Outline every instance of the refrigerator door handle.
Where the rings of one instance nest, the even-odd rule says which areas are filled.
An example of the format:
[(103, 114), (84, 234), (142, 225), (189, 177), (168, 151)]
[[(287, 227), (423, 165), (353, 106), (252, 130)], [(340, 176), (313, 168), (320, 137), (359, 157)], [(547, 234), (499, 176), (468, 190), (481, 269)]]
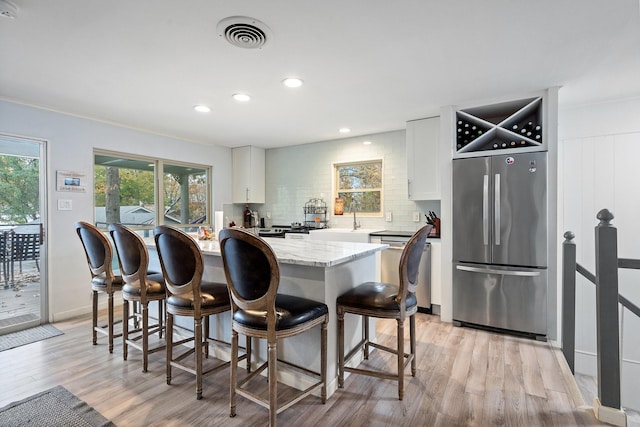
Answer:
[(485, 174), (483, 178), (483, 242), (485, 246), (488, 245), (489, 223), (489, 176)]
[(540, 272), (536, 271), (524, 271), (504, 270), (485, 268), (472, 267), (468, 266), (457, 265), (456, 268), (457, 270), (473, 272), (491, 274), (495, 274), (513, 276), (531, 277), (535, 277), (540, 276)]
[(500, 225), (501, 220), (500, 209), (501, 198), (500, 195), (500, 174), (495, 174), (494, 189), (495, 194), (494, 220), (495, 244), (500, 246), (500, 232), (501, 234)]

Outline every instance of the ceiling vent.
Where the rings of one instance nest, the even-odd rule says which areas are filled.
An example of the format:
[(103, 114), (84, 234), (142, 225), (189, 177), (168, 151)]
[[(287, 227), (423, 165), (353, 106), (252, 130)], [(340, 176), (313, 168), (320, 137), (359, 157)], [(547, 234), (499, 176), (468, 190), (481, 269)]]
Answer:
[(17, 17), (17, 13), (18, 9), (17, 9), (16, 5), (6, 0), (0, 0), (0, 16), (12, 19), (14, 19)]
[(222, 20), (218, 23), (217, 28), (218, 35), (225, 38), (231, 44), (237, 47), (249, 49), (261, 49), (267, 42), (271, 35), (270, 29), (265, 24), (258, 20), (252, 18), (239, 16), (234, 16)]

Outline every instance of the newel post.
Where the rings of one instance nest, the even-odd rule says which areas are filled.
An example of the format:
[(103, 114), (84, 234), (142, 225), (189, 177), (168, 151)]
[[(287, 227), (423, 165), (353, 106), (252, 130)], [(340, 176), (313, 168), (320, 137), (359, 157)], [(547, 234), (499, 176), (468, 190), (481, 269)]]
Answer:
[(565, 240), (562, 245), (563, 253), (563, 260), (562, 283), (563, 288), (562, 299), (562, 351), (569, 367), (572, 373), (575, 374), (574, 366), (575, 356), (575, 308), (576, 304), (575, 299), (576, 277), (576, 246), (573, 240), (576, 236), (571, 230), (564, 233)]
[(596, 261), (596, 303), (597, 347), (598, 393), (601, 405), (611, 408), (621, 409), (620, 387), (619, 321), (618, 308), (618, 266), (617, 243), (617, 229), (611, 225), (611, 221), (614, 217), (610, 211), (603, 209), (596, 215), (600, 222), (595, 229)]

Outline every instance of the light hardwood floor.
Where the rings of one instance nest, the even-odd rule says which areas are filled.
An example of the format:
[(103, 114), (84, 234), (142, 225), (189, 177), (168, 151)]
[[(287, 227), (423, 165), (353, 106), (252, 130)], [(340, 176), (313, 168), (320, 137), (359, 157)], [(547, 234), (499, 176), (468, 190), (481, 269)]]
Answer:
[[(418, 371), (415, 378), (407, 376), (404, 401), (397, 400), (397, 386), (395, 382), (361, 376), (352, 375), (345, 380), (345, 389), (340, 389), (323, 405), (318, 397), (309, 397), (277, 416), (280, 426), (548, 426), (602, 425), (595, 420), (592, 412), (573, 399), (572, 387), (567, 381), (553, 351), (547, 343), (466, 328), (459, 328), (439, 321), (438, 316), (418, 314), (416, 321)], [(268, 420), (267, 410), (238, 396), (236, 418), (228, 417), (229, 372), (225, 370), (204, 379), (203, 400), (195, 400), (195, 378), (191, 375), (174, 369), (172, 385), (165, 384), (164, 352), (149, 355), (149, 372), (141, 373), (141, 354), (130, 349), (128, 362), (122, 360), (120, 342), (110, 356), (104, 337), (97, 346), (91, 345), (90, 318), (82, 318), (55, 324), (65, 334), (0, 353), (1, 380), (0, 387), (0, 407), (56, 385), (62, 385), (119, 426), (264, 426)], [(388, 344), (393, 343), (394, 321), (378, 321), (378, 338)], [(394, 365), (394, 359), (376, 354), (366, 363)], [(266, 379), (259, 386), (266, 390)], [(281, 393), (286, 396), (286, 386)]]

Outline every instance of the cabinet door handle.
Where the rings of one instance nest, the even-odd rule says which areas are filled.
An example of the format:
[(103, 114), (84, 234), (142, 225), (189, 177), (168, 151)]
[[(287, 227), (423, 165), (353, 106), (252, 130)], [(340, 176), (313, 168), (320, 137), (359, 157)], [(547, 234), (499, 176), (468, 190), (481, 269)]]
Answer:
[(246, 191), (246, 201), (249, 201), (249, 189), (247, 186)]
[(500, 185), (500, 174), (495, 174), (495, 179), (494, 183), (495, 191), (495, 207), (494, 222), (495, 244), (500, 246), (501, 221), (500, 202), (501, 204)]
[(531, 277), (536, 277), (540, 276), (540, 272), (536, 271), (523, 271), (507, 270), (503, 270), (487, 268), (481, 268), (466, 266), (461, 266), (459, 265), (455, 267), (457, 270), (464, 271), (480, 273), (489, 274), (506, 275), (510, 276)]
[(488, 245), (488, 237), (489, 229), (488, 231), (489, 225), (489, 196), (488, 192), (489, 190), (488, 175), (485, 174), (483, 177), (483, 216), (482, 220), (483, 224), (483, 242), (485, 246)]
[(409, 200), (411, 197), (411, 182), (408, 178), (407, 183), (407, 188)]

